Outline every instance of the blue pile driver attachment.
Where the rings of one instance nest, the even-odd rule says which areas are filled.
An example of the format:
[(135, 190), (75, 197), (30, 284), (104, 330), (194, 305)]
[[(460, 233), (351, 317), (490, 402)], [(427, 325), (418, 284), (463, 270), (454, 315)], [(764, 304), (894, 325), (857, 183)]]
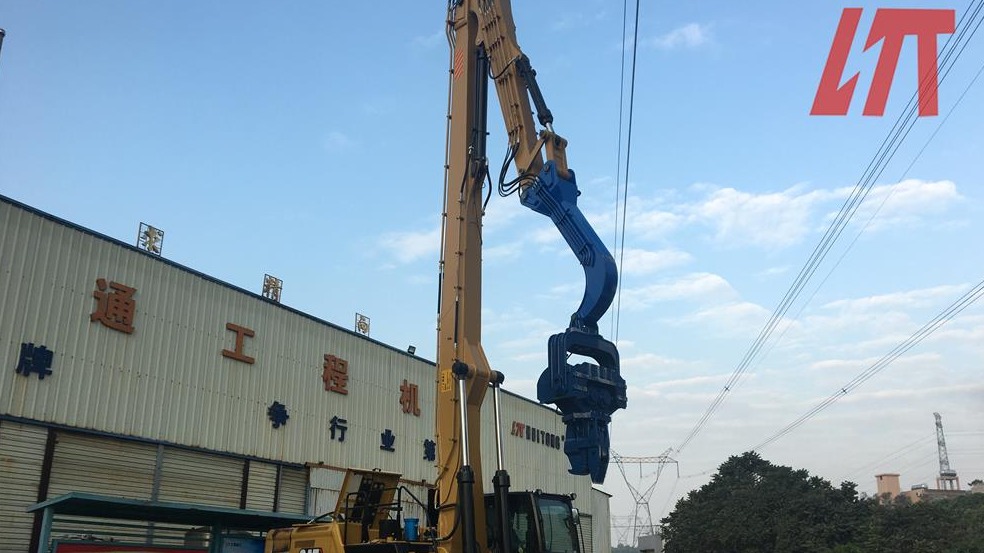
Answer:
[[(521, 191), (521, 201), (525, 206), (551, 218), (583, 267), (585, 275), (585, 291), (580, 305), (571, 318), (570, 326), (565, 332), (551, 336), (548, 343), (548, 366), (539, 379), (537, 389), (540, 403), (554, 403), (561, 411), (566, 428), (564, 451), (571, 464), (570, 473), (581, 475), (589, 474), (593, 482), (603, 483), (609, 460), (609, 441), (608, 424), (614, 411), (626, 407), (626, 384), (619, 371), (619, 356), (616, 346), (598, 333), (598, 321), (610, 307), (616, 290), (618, 275), (614, 259), (575, 203), (579, 194), (572, 170), (568, 178), (561, 177), (553, 161), (547, 161), (534, 183)], [(582, 362), (572, 365), (567, 362), (571, 354), (588, 358), (596, 362)]]
[[(626, 407), (626, 383), (619, 373), (619, 356), (615, 345), (600, 336), (569, 329), (565, 332), (551, 336), (548, 343), (548, 367), (540, 376), (537, 386), (538, 400), (543, 403), (555, 403), (560, 410), (566, 427), (564, 450), (571, 464), (570, 473), (581, 475), (589, 474), (594, 483), (603, 483), (608, 466), (610, 447), (608, 425), (615, 410)], [(573, 365), (566, 362), (570, 353), (594, 359), (598, 363), (583, 362)]]

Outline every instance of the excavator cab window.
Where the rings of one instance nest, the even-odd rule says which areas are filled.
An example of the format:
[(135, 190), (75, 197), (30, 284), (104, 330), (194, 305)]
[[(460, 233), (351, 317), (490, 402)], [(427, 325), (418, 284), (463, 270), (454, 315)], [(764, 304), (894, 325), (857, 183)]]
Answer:
[(510, 534), (510, 551), (503, 552), (494, 533), (497, 527), (493, 495), (489, 494), (485, 497), (488, 535), (488, 544), (491, 549), (499, 553), (542, 553), (536, 533), (537, 519), (534, 513), (534, 503), (531, 493), (509, 493), (508, 498), (508, 505), (509, 517), (508, 526)]
[(576, 519), (569, 501), (566, 497), (556, 497), (526, 492), (513, 492), (508, 495), (508, 509), (509, 513), (508, 530), (510, 534), (510, 551), (503, 552), (494, 534), (496, 527), (494, 500), (491, 494), (485, 496), (489, 548), (500, 553), (580, 553)]
[(555, 498), (540, 496), (536, 499), (541, 522), (540, 526), (542, 531), (543, 539), (543, 553), (579, 553), (579, 544), (577, 522), (569, 502)]

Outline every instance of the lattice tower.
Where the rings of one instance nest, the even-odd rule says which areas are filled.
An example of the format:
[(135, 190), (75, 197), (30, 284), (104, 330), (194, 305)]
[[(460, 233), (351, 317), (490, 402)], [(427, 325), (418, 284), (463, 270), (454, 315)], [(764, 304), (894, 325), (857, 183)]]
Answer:
[[(638, 457), (623, 456), (614, 451), (611, 452), (611, 457), (618, 467), (635, 503), (633, 515), (626, 526), (631, 529), (632, 537), (631, 545), (638, 548), (639, 536), (656, 534), (656, 529), (652, 517), (650, 506), (650, 501), (665, 465), (672, 464), (677, 465), (677, 474), (679, 478), (679, 470), (677, 461), (669, 457), (671, 447), (658, 456)], [(624, 465), (639, 464), (639, 479), (630, 479)], [(644, 473), (644, 465), (655, 465), (655, 472)], [(653, 482), (647, 483), (651, 477)]]
[(948, 457), (944, 433), (940, 414), (934, 412), (936, 426), (939, 458), (940, 472), (937, 478), (937, 489), (944, 490), (960, 490), (959, 480), (956, 471), (951, 469)]

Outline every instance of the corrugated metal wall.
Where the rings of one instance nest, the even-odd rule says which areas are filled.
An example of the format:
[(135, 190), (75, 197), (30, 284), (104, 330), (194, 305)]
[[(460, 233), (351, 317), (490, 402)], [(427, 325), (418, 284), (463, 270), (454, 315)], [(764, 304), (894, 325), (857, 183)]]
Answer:
[[(422, 450), (424, 438), (433, 438), (434, 385), (432, 365), (164, 262), (148, 254), (129, 249), (0, 201), (0, 271), (4, 284), (0, 292), (0, 366), (16, 367), (21, 343), (43, 345), (54, 352), (53, 374), (42, 380), (8, 370), (0, 373), (0, 413), (120, 434), (293, 463), (320, 462), (340, 466), (357, 457), (362, 465), (401, 471), (413, 480), (428, 477), (433, 471), (422, 455), (402, 455), (380, 450), (380, 434), (388, 429), (396, 436), (396, 449)], [(135, 288), (134, 332), (129, 335), (89, 320), (98, 303), (93, 296), (100, 278)], [(322, 373), (326, 353), (348, 361), (348, 395), (325, 391)], [(253, 329), (255, 337), (245, 339), (244, 354), (256, 359), (252, 365), (221, 356), (222, 349), (234, 349), (236, 334), (226, 329), (227, 322)], [(421, 416), (402, 413), (399, 390), (404, 378), (417, 386)], [(285, 427), (273, 428), (266, 409), (276, 401), (286, 405), (290, 417)], [(333, 416), (348, 421), (344, 442), (328, 439)]]
[(181, 502), (235, 508), (240, 506), (244, 460), (177, 448), (166, 447), (160, 477), (160, 488), (157, 496), (159, 501)]
[(304, 469), (288, 467), (281, 467), (279, 493), (276, 511), (281, 512), (300, 514), (305, 514), (307, 510), (308, 470)]
[(598, 489), (592, 488), (591, 493), (592, 532), (593, 550), (594, 553), (610, 553), (611, 549), (611, 523), (609, 499), (611, 495)]
[(277, 484), (277, 465), (255, 461), (249, 461), (249, 468), (247, 486), (247, 496), (245, 508), (250, 510), (269, 511), (274, 510), (274, 497)]
[(595, 553), (594, 545), (595, 546), (593, 537), (594, 527), (593, 517), (591, 515), (581, 514), (580, 519), (580, 533), (579, 538), (581, 541), (581, 549), (582, 553)]
[(7, 421), (0, 421), (0, 552), (28, 551), (34, 519), (33, 513), (27, 513), (26, 509), (37, 502), (42, 465), (48, 432), (46, 428), (21, 424)]
[(75, 491), (117, 496), (133, 499), (147, 500), (152, 498), (157, 447), (153, 445), (120, 441), (101, 437), (59, 432), (57, 436), (48, 492), (49, 498)]
[[(434, 438), (435, 369), (432, 364), (97, 235), (30, 212), (0, 197), (0, 358), (0, 366), (16, 367), (22, 342), (43, 345), (54, 352), (52, 374), (43, 380), (8, 370), (0, 372), (0, 414), (278, 462), (378, 468), (402, 473), (407, 481), (434, 481), (434, 463), (424, 459), (424, 440)], [(514, 488), (577, 493), (576, 506), (589, 515), (591, 510), (589, 478), (570, 476), (559, 438), (564, 428), (557, 413), (509, 394), (503, 396), (505, 453)], [(94, 296), (99, 278), (136, 288), (132, 335), (89, 320), (98, 303)], [(242, 475), (244, 460), (209, 456), (210, 479), (230, 495), (214, 494), (213, 504), (239, 506), (243, 490), (230, 485)], [(251, 460), (245, 500), (249, 508), (271, 509), (269, 490), (276, 485), (275, 466)], [(158, 499), (201, 500), (166, 471), (191, 471), (189, 464), (177, 469), (183, 452), (166, 448)], [(303, 511), (307, 488), (300, 473), (280, 474), (281, 510)], [(322, 377), (325, 354), (348, 361), (347, 395), (326, 391)], [(483, 414), (483, 463), (487, 482), (495, 469), (491, 399)], [(252, 365), (222, 356), (221, 351), (234, 349), (236, 334), (226, 329), (227, 322), (253, 329), (255, 336), (245, 339), (244, 354), (256, 359)], [(403, 412), (400, 400), (403, 381), (416, 386), (420, 416)], [(273, 428), (267, 410), (276, 401), (286, 405), (290, 418), (281, 428)], [(308, 511), (320, 511), (319, 491), (313, 482)], [(393, 453), (379, 448), (385, 432), (395, 437)], [(148, 468), (150, 445), (140, 455), (140, 467)], [(332, 420), (344, 424), (344, 442), (340, 426), (331, 439)]]

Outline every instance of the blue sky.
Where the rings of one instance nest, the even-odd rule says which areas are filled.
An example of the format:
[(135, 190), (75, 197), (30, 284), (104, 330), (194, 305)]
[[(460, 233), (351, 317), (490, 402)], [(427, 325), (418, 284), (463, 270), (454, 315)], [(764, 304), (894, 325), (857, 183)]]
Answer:
[[(357, 311), (371, 316), (373, 337), (433, 359), (447, 67), (443, 2), (327, 3), (78, 2), (9, 0), (0, 6), (0, 26), (8, 31), (0, 57), (0, 193), (119, 239), (132, 241), (141, 220), (166, 230), (165, 257), (257, 292), (265, 272), (284, 279), (283, 303), (349, 327)], [(884, 118), (860, 115), (880, 47), (862, 53), (862, 43), (878, 6), (965, 10), (965, 2), (644, 2), (642, 5), (619, 340), (630, 405), (613, 423), (614, 447), (624, 455), (654, 455), (679, 444), (730, 374), (809, 255), (915, 90), (915, 43), (907, 38)], [(941, 127), (984, 61), (984, 39), (976, 35), (940, 88), (940, 116), (920, 119), (873, 189), (871, 196), (760, 358), (700, 435), (678, 455), (683, 479), (661, 481), (652, 502), (655, 516), (730, 455), (750, 448), (847, 382), (984, 277), (981, 259), (984, 84), (974, 84)], [(932, 412), (941, 411), (948, 431), (951, 463), (965, 481), (984, 477), (983, 309), (976, 305), (823, 414), (762, 452), (765, 457), (873, 491), (876, 471), (902, 472), (902, 486), (933, 481), (936, 468)], [(529, 55), (582, 189), (581, 206), (604, 238), (614, 241), (622, 27), (622, 3), (597, 0), (514, 2), (520, 44)], [(531, 397), (545, 358), (547, 336), (563, 329), (581, 296), (582, 272), (549, 222), (510, 199), (494, 196), (486, 217), (484, 343), (493, 366), (507, 374), (507, 387)], [(809, 111), (843, 7), (866, 8), (846, 68), (862, 75), (847, 117), (811, 117)], [(632, 502), (614, 469), (607, 484), (616, 518), (630, 514)], [(490, 162), (497, 169), (505, 148), (497, 106), (490, 107)], [(820, 280), (863, 228), (857, 241), (819, 290)]]

